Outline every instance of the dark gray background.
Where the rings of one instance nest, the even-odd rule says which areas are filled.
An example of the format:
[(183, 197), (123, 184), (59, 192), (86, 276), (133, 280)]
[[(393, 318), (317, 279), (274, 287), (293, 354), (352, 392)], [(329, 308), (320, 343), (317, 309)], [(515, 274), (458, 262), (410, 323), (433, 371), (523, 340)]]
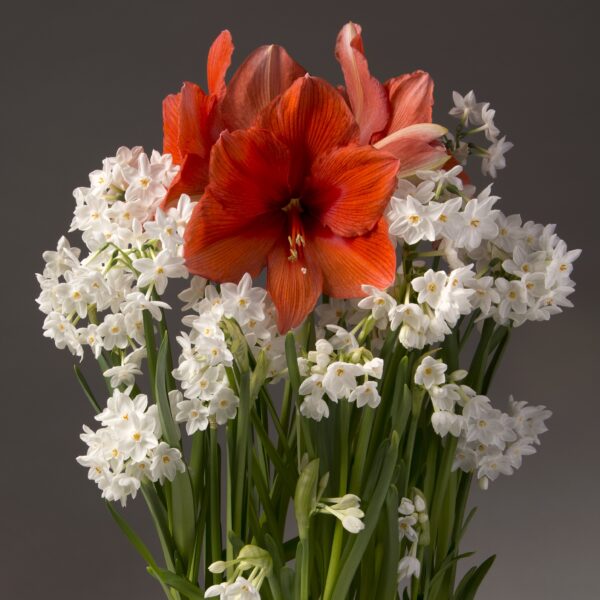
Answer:
[[(222, 28), (230, 28), (236, 44), (235, 65), (253, 46), (278, 42), (313, 73), (340, 80), (332, 49), (338, 29), (349, 19), (362, 24), (371, 70), (382, 79), (417, 68), (428, 69), (436, 81), (438, 122), (446, 123), (451, 91), (475, 89), (479, 99), (492, 101), (500, 127), (515, 144), (495, 189), (503, 198), (501, 208), (543, 222), (559, 222), (559, 233), (573, 247), (585, 248), (576, 268), (576, 309), (543, 324), (530, 324), (518, 330), (491, 396), (500, 403), (512, 391), (518, 399), (547, 404), (554, 412), (539, 455), (527, 458), (521, 472), (495, 482), (488, 493), (473, 492), (480, 509), (463, 547), (476, 550), (480, 560), (495, 551), (499, 557), (480, 593), (483, 600), (599, 598), (598, 429), (600, 415), (594, 369), (598, 367), (598, 117), (599, 97), (596, 32), (598, 15), (591, 2), (503, 1), (460, 1), (273, 2), (106, 0), (102, 2), (21, 1), (3, 9), (0, 53), (2, 64), (1, 125), (2, 163), (2, 291), (1, 330), (2, 405), (0, 597), (13, 599), (57, 598), (78, 600), (160, 598), (160, 589), (145, 573), (142, 563), (111, 521), (97, 491), (73, 458), (84, 450), (78, 438), (82, 422), (91, 422), (91, 414), (71, 374), (72, 357), (56, 350), (41, 335), (42, 315), (36, 311), (34, 272), (41, 268), (41, 255), (68, 227), (73, 206), (72, 188), (86, 184), (86, 175), (121, 144), (161, 148), (161, 99), (186, 79), (203, 82), (206, 48)], [(134, 506), (128, 512), (139, 526), (146, 524)]]

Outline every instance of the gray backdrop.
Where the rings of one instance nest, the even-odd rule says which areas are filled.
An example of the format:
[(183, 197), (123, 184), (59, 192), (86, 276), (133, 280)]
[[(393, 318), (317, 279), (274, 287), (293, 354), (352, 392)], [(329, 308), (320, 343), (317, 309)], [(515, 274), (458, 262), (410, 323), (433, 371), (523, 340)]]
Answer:
[[(492, 101), (500, 127), (515, 144), (495, 189), (502, 195), (502, 208), (542, 222), (559, 222), (559, 233), (573, 247), (585, 248), (576, 268), (576, 309), (545, 323), (519, 328), (491, 396), (500, 402), (512, 391), (518, 399), (547, 404), (555, 413), (538, 455), (528, 458), (517, 475), (499, 479), (487, 493), (472, 494), (480, 508), (463, 548), (477, 550), (480, 561), (494, 551), (499, 557), (479, 596), (484, 600), (599, 598), (598, 427), (600, 413), (593, 371), (598, 362), (598, 139), (597, 13), (590, 2), (507, 1), (492, 3), (479, 0), (331, 2), (320, 1), (273, 2), (106, 0), (102, 2), (21, 1), (3, 9), (1, 45), (2, 243), (2, 452), (0, 576), (0, 597), (21, 599), (54, 598), (73, 600), (160, 598), (161, 592), (111, 521), (97, 491), (73, 458), (84, 449), (78, 438), (82, 422), (91, 422), (91, 413), (71, 374), (72, 357), (56, 350), (41, 334), (42, 315), (36, 311), (34, 272), (41, 268), (41, 255), (68, 227), (73, 206), (72, 188), (86, 184), (86, 175), (121, 144), (161, 148), (161, 99), (186, 79), (203, 82), (207, 46), (222, 28), (231, 28), (236, 45), (235, 65), (252, 47), (269, 42), (281, 43), (313, 73), (340, 80), (332, 49), (338, 29), (349, 19), (362, 24), (371, 68), (381, 79), (417, 68), (427, 69), (437, 82), (437, 120), (444, 122), (452, 90), (477, 90), (478, 98)], [(134, 505), (128, 512), (140, 528), (146, 524)]]

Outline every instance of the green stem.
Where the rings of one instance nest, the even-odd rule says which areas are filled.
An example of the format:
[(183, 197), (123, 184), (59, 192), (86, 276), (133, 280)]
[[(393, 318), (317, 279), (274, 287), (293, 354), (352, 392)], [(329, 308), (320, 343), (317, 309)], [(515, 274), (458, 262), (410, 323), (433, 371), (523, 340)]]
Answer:
[[(351, 406), (348, 402), (343, 400), (340, 404), (339, 409), (339, 430), (340, 434), (339, 475), (338, 494), (341, 498), (347, 491), (348, 479), (349, 447), (348, 443)], [(323, 600), (330, 600), (338, 576), (340, 565), (340, 561), (344, 532), (341, 521), (337, 520), (335, 528), (331, 552), (324, 593)]]
[[(207, 566), (213, 562), (222, 559), (221, 522), (220, 489), (220, 467), (218, 441), (218, 434), (217, 430), (211, 427), (209, 432), (210, 440), (209, 470), (210, 476), (210, 529), (209, 533), (210, 541), (210, 553), (207, 552)], [(217, 584), (221, 582), (221, 575), (218, 573), (211, 574), (207, 570), (206, 582), (212, 574), (212, 584)]]

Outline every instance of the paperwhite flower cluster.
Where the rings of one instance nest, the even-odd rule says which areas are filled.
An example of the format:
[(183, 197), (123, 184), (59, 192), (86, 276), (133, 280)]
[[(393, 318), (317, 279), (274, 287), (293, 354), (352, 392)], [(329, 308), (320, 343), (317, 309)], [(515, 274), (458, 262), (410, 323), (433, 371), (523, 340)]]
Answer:
[[(406, 293), (402, 303), (389, 293), (364, 286), (368, 297), (358, 302), (358, 308), (370, 309), (378, 329), (385, 329), (389, 321), (393, 329), (400, 327), (399, 335), (404, 347), (421, 349), (426, 345), (442, 341), (457, 324), (460, 318), (480, 309), (480, 318), (492, 317), (500, 324), (517, 326), (528, 320), (536, 321), (545, 320), (573, 305), (567, 297), (574, 292), (575, 282), (570, 278), (574, 261), (580, 256), (581, 250), (568, 250), (564, 241), (556, 235), (554, 225), (545, 226), (531, 222), (523, 223), (520, 215), (506, 216), (494, 207), (499, 197), (491, 195), (490, 185), (476, 197), (468, 198), (466, 187), (458, 177), (462, 167), (456, 166), (447, 171), (418, 172), (422, 180), (418, 185), (404, 180), (399, 182), (398, 188), (387, 209), (391, 237), (416, 249), (410, 251), (414, 259), (409, 273), (398, 272), (401, 279), (409, 279), (410, 286), (417, 294), (416, 302)], [(449, 266), (448, 270), (423, 269), (420, 258), (443, 257)], [(422, 241), (432, 242), (434, 250), (421, 252), (415, 245)]]
[(421, 181), (417, 184), (401, 179), (386, 211), (386, 217), (390, 225), (390, 233), (393, 239), (412, 245), (422, 240), (433, 242), (437, 240), (451, 240), (454, 248), (464, 248), (472, 250), (478, 247), (483, 241), (493, 239), (499, 234), (496, 219), (499, 211), (493, 208), (499, 197), (491, 194), (491, 185), (482, 190), (477, 196), (470, 197), (472, 186), (465, 187), (458, 175), (462, 172), (462, 167), (458, 165), (448, 170), (430, 171), (418, 171), (417, 176)]
[(544, 226), (530, 221), (522, 224), (520, 215), (502, 216), (498, 220), (499, 234), (495, 239), (471, 253), (470, 260), (476, 260), (477, 269), (482, 272), (485, 267), (492, 275), (478, 278), (472, 287), (477, 291), (473, 304), (480, 309), (484, 317), (493, 317), (497, 323), (518, 326), (527, 321), (544, 321), (561, 312), (563, 307), (573, 307), (572, 302), (568, 298), (575, 290), (575, 283), (571, 278), (573, 263), (581, 254), (581, 250), (568, 250), (565, 242), (556, 235), (554, 225)]
[[(484, 175), (489, 175), (495, 178), (498, 170), (505, 168), (506, 162), (504, 154), (514, 147), (512, 143), (506, 141), (506, 136), (500, 137), (500, 132), (494, 121), (496, 111), (490, 107), (490, 102), (477, 102), (473, 89), (464, 96), (454, 90), (453, 95), (454, 107), (449, 111), (450, 115), (460, 119), (461, 128), (457, 151), (458, 156), (465, 155), (470, 152), (482, 158), (482, 171)], [(482, 132), (491, 144), (486, 149), (473, 143), (468, 144), (460, 141), (462, 137)], [(461, 130), (469, 126), (474, 126), (466, 131)]]
[(182, 322), (191, 328), (190, 333), (182, 333), (177, 339), (182, 348), (178, 366), (172, 374), (181, 384), (183, 395), (176, 403), (178, 422), (185, 422), (188, 434), (207, 429), (210, 419), (220, 426), (235, 417), (239, 400), (230, 387), (225, 369), (232, 365), (233, 357), (228, 347), (226, 337), (221, 325), (222, 319), (234, 319), (240, 327), (248, 346), (256, 357), (263, 351), (268, 362), (267, 375), (271, 380), (277, 378), (285, 369), (285, 360), (284, 340), (277, 331), (274, 307), (263, 288), (252, 287), (252, 278), (246, 273), (238, 284), (225, 283), (220, 286), (220, 290), (197, 277), (193, 277), (191, 287), (180, 294), (180, 298), (186, 302), (186, 307), (194, 310), (195, 314), (184, 317)]
[(128, 496), (135, 497), (144, 479), (162, 484), (165, 479), (172, 481), (178, 472), (182, 472), (186, 469), (180, 451), (160, 441), (161, 431), (156, 405), (149, 406), (146, 395), (140, 394), (132, 398), (129, 387), (125, 392), (114, 390), (113, 395), (109, 398), (105, 409), (95, 417), (103, 426), (95, 431), (85, 426), (81, 438), (88, 446), (87, 454), (76, 458), (79, 464), (88, 468), (88, 478), (94, 481), (102, 492), (102, 497), (110, 501), (119, 501), (125, 507)]
[(364, 517), (364, 513), (360, 507), (361, 501), (359, 497), (353, 494), (346, 494), (342, 497), (332, 498), (323, 498), (317, 503), (315, 511), (320, 513), (333, 515), (340, 521), (344, 529), (351, 533), (356, 534), (363, 530), (365, 526), (362, 520)]
[(204, 593), (205, 598), (217, 597), (221, 600), (260, 600), (261, 597), (259, 592), (253, 584), (247, 579), (239, 575), (232, 583), (225, 582), (210, 586)]
[[(205, 598), (218, 597), (222, 600), (261, 600), (259, 591), (265, 579), (273, 569), (272, 559), (269, 553), (260, 547), (253, 545), (246, 545), (240, 551), (237, 557), (231, 560), (224, 561), (220, 560), (212, 563), (207, 568), (212, 573), (224, 573), (228, 568), (232, 574), (227, 581), (208, 587), (204, 593)], [(247, 571), (251, 572), (246, 578), (241, 574)]]
[(375, 408), (380, 402), (377, 380), (381, 378), (383, 370), (383, 360), (373, 356), (369, 350), (360, 346), (354, 334), (337, 325), (327, 325), (328, 331), (333, 334), (330, 338), (317, 340), (314, 352), (310, 351), (306, 357), (298, 357), (299, 372), (304, 379), (299, 387), (299, 394), (304, 398), (299, 410), (303, 416), (318, 421), (329, 416), (329, 409), (324, 396), (337, 403), (340, 399), (356, 403), (357, 407), (368, 406)]
[(443, 438), (449, 433), (459, 439), (453, 470), (460, 468), (466, 472), (475, 472), (481, 487), (486, 490), (490, 481), (494, 481), (501, 474), (510, 475), (522, 465), (522, 457), (536, 452), (535, 445), (540, 445), (539, 435), (547, 431), (545, 422), (552, 414), (545, 406), (531, 406), (524, 402), (515, 402), (511, 397), (509, 401), (509, 412), (505, 413), (493, 407), (489, 398), (478, 394), (468, 386), (456, 383), (466, 376), (466, 371), (458, 371), (451, 374), (446, 381), (447, 364), (426, 355), (415, 372), (415, 383), (426, 389), (431, 399), (433, 410), (431, 420), (433, 428)]
[(398, 577), (399, 583), (403, 580), (413, 577), (420, 577), (421, 566), (420, 562), (416, 556), (420, 538), (423, 543), (428, 543), (429, 537), (429, 520), (426, 503), (423, 494), (415, 488), (412, 499), (403, 497), (398, 508), (399, 518), (398, 517), (399, 537), (400, 541), (405, 540), (410, 544), (410, 551), (399, 561), (398, 568)]
[[(54, 340), (57, 348), (67, 348), (74, 354), (82, 358), (84, 346), (88, 346), (97, 358), (103, 351), (119, 351), (126, 365), (126, 349), (136, 350), (145, 344), (143, 321), (143, 312), (147, 310), (156, 321), (162, 318), (161, 310), (169, 307), (152, 294), (163, 294), (169, 278), (187, 277), (188, 273), (181, 256), (182, 234), (193, 207), (188, 196), (182, 196), (177, 207), (164, 213), (156, 208), (176, 172), (169, 155), (162, 156), (154, 151), (150, 158), (138, 147), (132, 149), (120, 148), (115, 157), (105, 159), (103, 169), (90, 173), (90, 187), (75, 189), (76, 207), (70, 231), (79, 230), (90, 254), (83, 257), (80, 249), (71, 246), (64, 236), (59, 240), (56, 251), (48, 251), (43, 254), (45, 265), (43, 273), (37, 276), (42, 291), (37, 300), (41, 311), (47, 315), (44, 324), (44, 335)], [(139, 364), (140, 354), (135, 354), (127, 362)], [(129, 367), (124, 370), (133, 375), (136, 369)], [(131, 383), (131, 377), (126, 377), (120, 383)], [(80, 323), (88, 317), (89, 323)]]

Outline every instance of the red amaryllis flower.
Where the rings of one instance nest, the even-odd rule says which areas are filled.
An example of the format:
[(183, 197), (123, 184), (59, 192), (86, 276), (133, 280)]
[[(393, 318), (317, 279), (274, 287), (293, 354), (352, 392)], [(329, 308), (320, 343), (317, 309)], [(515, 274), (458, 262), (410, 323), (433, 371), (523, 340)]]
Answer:
[(431, 122), (433, 99), (433, 82), (427, 73), (420, 71), (395, 77), (383, 84), (370, 74), (361, 35), (361, 26), (349, 22), (339, 32), (336, 44), (336, 56), (341, 65), (346, 85), (345, 90), (349, 104), (360, 128), (360, 143), (366, 144), (370, 143), (393, 154), (400, 162), (398, 177), (408, 177), (418, 170), (439, 168), (449, 158), (439, 139), (448, 130)]
[(180, 170), (171, 185), (163, 202), (163, 208), (175, 204), (182, 193), (199, 198), (208, 182), (208, 169), (211, 148), (224, 129), (232, 130), (247, 127), (253, 122), (260, 110), (291, 85), (294, 80), (304, 74), (305, 70), (292, 59), (282, 47), (274, 45), (260, 47), (250, 54), (226, 86), (225, 78), (234, 48), (229, 31), (225, 30), (216, 38), (209, 51), (207, 65), (208, 95), (195, 83), (185, 82), (180, 93), (167, 96), (163, 103), (164, 153), (171, 153), (174, 163), (180, 165)]
[(382, 213), (395, 187), (398, 162), (394, 157), (369, 145), (359, 146), (359, 129), (347, 104), (334, 88), (321, 79), (306, 76), (300, 78), (260, 113), (254, 128), (223, 133), (212, 149), (209, 171), (209, 183), (185, 231), (184, 254), (190, 271), (216, 281), (238, 281), (246, 271), (255, 277), (267, 266), (267, 287), (278, 310), (280, 331), (285, 331), (300, 324), (313, 307), (322, 292), (334, 297), (352, 298), (363, 295), (362, 283), (386, 289), (393, 281), (395, 274), (395, 255)]

